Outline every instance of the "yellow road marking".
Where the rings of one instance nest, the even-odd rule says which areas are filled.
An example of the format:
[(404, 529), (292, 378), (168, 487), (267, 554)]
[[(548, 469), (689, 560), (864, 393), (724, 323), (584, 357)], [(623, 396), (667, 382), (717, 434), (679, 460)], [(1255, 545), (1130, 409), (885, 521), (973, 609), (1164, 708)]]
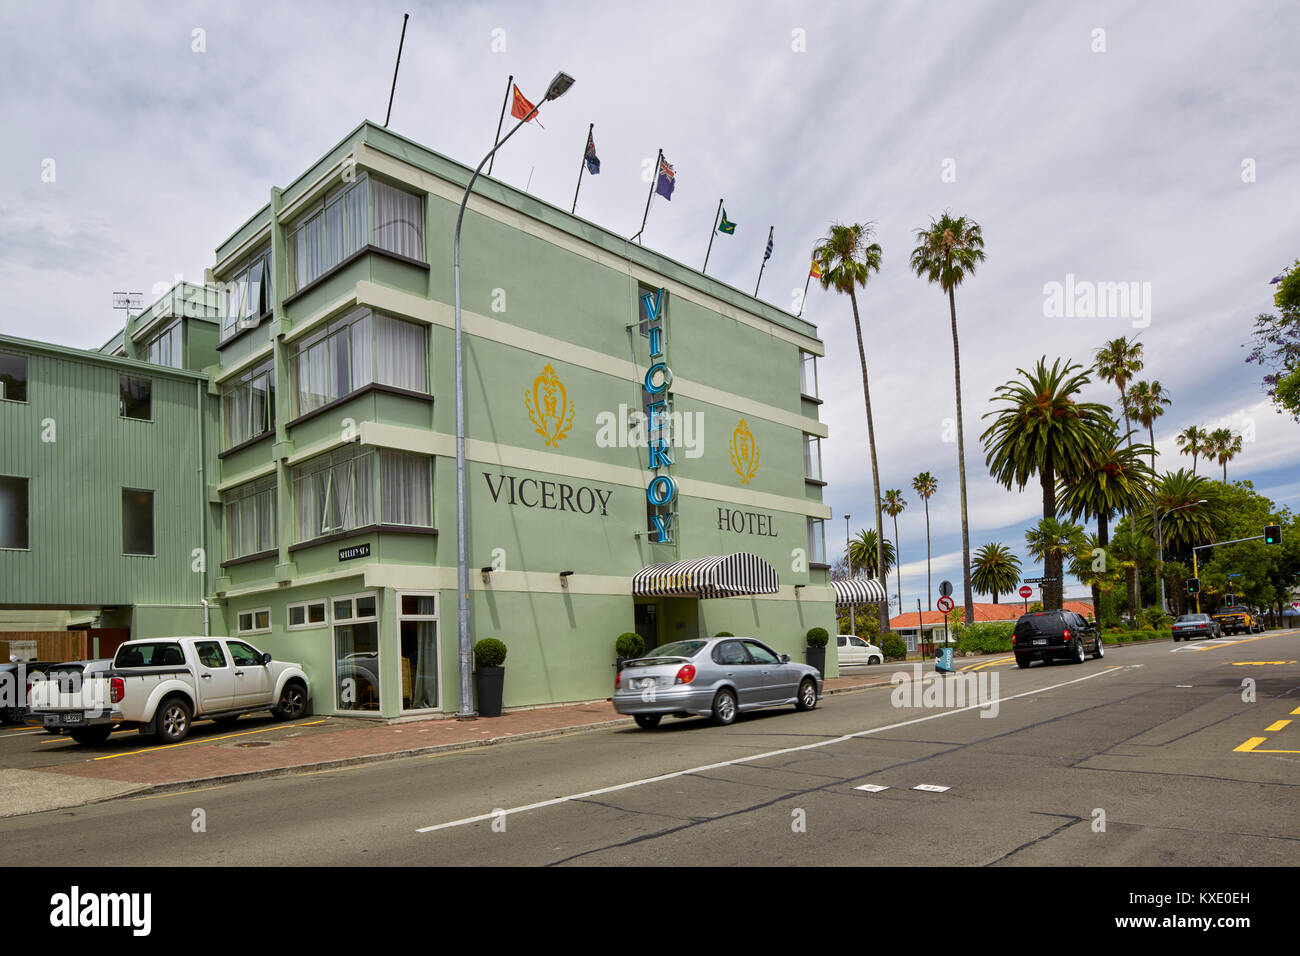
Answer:
[(286, 724), (249, 731), (215, 737), (210, 737), (180, 742), (176, 744), (153, 747), (135, 751), (105, 755), (93, 758), (95, 760), (115, 759), (121, 757), (133, 756), (178, 748), (191, 745), (208, 743), (276, 730), (291, 727), (310, 726), (325, 723), (325, 719), (317, 721), (302, 723)]
[(1266, 732), (1273, 732), (1282, 730), (1292, 722), (1286, 718), (1275, 722), (1273, 724), (1266, 728)]
[(1258, 749), (1251, 751), (1256, 753), (1277, 754), (1300, 754), (1300, 750), (1265, 750)]
[(984, 661), (961, 668), (962, 671), (972, 670), (978, 670), (987, 667), (1010, 663), (1014, 662), (1014, 656), (987, 661)]
[(1258, 745), (1266, 741), (1266, 737), (1252, 737), (1234, 749), (1234, 752), (1253, 752)]
[(1243, 638), (1230, 640), (1225, 643), (1217, 644), (1206, 644), (1194, 647), (1188, 647), (1188, 650), (1199, 652), (1205, 652), (1227, 647), (1231, 647), (1241, 643), (1265, 639), (1271, 639), (1286, 636), (1283, 632), (1276, 634), (1266, 634)]
[(1233, 666), (1263, 666), (1293, 664), (1298, 662), (1295, 660), (1287, 660), (1285, 661), (1263, 661), (1241, 662), (1228, 662)]
[(1300, 715), (1300, 707), (1298, 707), (1292, 711), (1291, 712), (1292, 715)]
[(176, 792), (151, 795), (132, 799), (131, 802), (177, 796), (225, 788), (227, 785), (218, 785), (216, 786), (208, 787)]

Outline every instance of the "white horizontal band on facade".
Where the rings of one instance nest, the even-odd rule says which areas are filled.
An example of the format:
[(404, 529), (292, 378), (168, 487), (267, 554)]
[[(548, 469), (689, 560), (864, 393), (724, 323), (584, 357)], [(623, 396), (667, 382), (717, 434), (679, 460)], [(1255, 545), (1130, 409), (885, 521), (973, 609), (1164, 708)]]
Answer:
[[(470, 196), (468, 207), (481, 215), (635, 279), (662, 286), (672, 294), (785, 341), (818, 356), (825, 355), (824, 345), (818, 340), (765, 319), (757, 318), (729, 303), (703, 292), (675, 282), (610, 250), (595, 246), (551, 225), (476, 193)], [(459, 205), (464, 193), (463, 188), (390, 155), (372, 144), (359, 142), (356, 146), (357, 165)]]
[(254, 468), (240, 473), (223, 481), (215, 487), (218, 492), (223, 492), (274, 473), (276, 469), (276, 463), (274, 459)]
[(268, 342), (229, 367), (224, 368), (211, 379), (214, 384), (220, 385), (233, 379), (269, 358), (274, 353), (274, 342)]

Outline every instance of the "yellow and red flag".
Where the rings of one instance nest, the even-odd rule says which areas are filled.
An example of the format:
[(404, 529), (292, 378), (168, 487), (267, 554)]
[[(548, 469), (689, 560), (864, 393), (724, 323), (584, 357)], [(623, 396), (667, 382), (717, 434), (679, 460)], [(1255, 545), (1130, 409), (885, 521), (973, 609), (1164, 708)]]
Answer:
[[(529, 115), (535, 108), (534, 104), (527, 99), (521, 92), (516, 83), (513, 86), (512, 116), (518, 119), (523, 119)], [(538, 119), (538, 127), (544, 128)], [(535, 113), (532, 119), (536, 120), (537, 117)]]
[(811, 278), (821, 278), (822, 274), (819, 266), (816, 260), (812, 260), (809, 276)]

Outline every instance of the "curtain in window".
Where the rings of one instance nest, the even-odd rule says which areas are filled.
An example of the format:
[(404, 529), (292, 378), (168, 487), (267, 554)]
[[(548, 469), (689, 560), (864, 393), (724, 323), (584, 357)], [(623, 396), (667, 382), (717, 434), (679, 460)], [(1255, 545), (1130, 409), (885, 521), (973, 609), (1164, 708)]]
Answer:
[(380, 496), (384, 523), (428, 527), (432, 527), (431, 506), (431, 474), (429, 458), (385, 449), (381, 453), (381, 487)]
[(405, 656), (408, 639), (415, 659), (409, 694), (409, 702), (405, 705), (410, 709), (428, 709), (436, 706), (438, 692), (437, 621), (409, 621), (402, 624), (403, 652)]
[(376, 381), (384, 384), (420, 392), (426, 392), (425, 376), (426, 360), (425, 329), (421, 326), (383, 316), (375, 316)]
[(266, 479), (258, 482), (249, 489), (238, 491), (225, 502), (226, 551), (227, 561), (253, 554), (274, 549), (276, 545), (275, 522), (275, 493), (274, 479)]
[(361, 179), (348, 189), (341, 198), (339, 205), (344, 214), (343, 257), (351, 255), (369, 243), (368, 201), (368, 179)]
[(300, 289), (323, 273), (326, 268), (325, 218), (323, 211), (303, 223), (297, 233), (295, 266), (296, 288)]
[[(350, 327), (350, 341), (348, 345), (350, 349), (350, 386), (347, 391), (353, 391), (371, 383), (374, 379), (373, 372), (373, 361), (371, 345), (372, 325), (369, 314), (366, 317), (356, 322)], [(342, 335), (349, 335), (346, 331)], [(340, 342), (344, 341), (341, 335)]]
[(247, 293), (244, 297), (243, 307), (241, 315), (246, 319), (250, 320), (260, 316), (263, 274), (266, 270), (266, 259), (258, 259), (251, 267), (248, 274), (247, 287)]
[(373, 197), (374, 243), (379, 247), (398, 254), (423, 260), (422, 236), (423, 232), (422, 205), (420, 197), (377, 181), (373, 182)]
[(276, 545), (275, 520), (275, 490), (272, 486), (254, 498), (257, 516), (256, 520), (258, 532), (256, 547), (256, 551), (260, 552), (273, 549)]
[(305, 414), (318, 408), (332, 400), (330, 393), (328, 360), (329, 356), (328, 340), (324, 340), (301, 350), (297, 355), (295, 376), (297, 384), (298, 414)]
[(269, 412), (267, 391), (268, 377), (264, 375), (258, 375), (249, 383), (249, 405), (248, 428), (242, 440), (246, 440), (267, 430), (268, 412)]
[(326, 258), (324, 264), (324, 269), (328, 269), (339, 263), (344, 257), (344, 206), (342, 200), (335, 200), (325, 208)]

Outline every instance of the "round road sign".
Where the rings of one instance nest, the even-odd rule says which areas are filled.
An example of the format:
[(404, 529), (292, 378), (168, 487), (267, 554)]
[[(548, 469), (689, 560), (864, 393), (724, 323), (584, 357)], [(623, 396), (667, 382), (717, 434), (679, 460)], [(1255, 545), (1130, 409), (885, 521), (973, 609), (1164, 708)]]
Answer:
[(1023, 598), (1029, 598), (1032, 594), (1032, 588), (1027, 585), (1023, 585), (1019, 590), (1019, 595)]
[(946, 580), (940, 582), (939, 591), (942, 596), (947, 597), (953, 593), (953, 586), (951, 582)]
[(950, 612), (954, 607), (954, 602), (949, 596), (941, 596), (936, 603), (937, 608), (944, 613)]

